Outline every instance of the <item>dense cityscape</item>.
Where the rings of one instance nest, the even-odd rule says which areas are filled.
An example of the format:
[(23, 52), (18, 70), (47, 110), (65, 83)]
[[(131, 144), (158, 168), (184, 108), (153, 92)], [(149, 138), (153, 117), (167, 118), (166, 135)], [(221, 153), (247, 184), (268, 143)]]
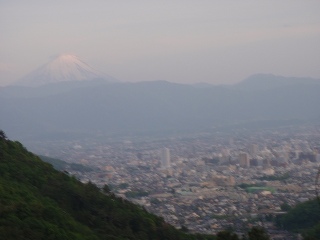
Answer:
[(293, 126), (281, 128), (253, 131), (243, 129), (228, 133), (203, 133), (164, 138), (129, 138), (101, 140), (65, 141), (53, 141), (44, 143), (34, 143), (33, 147), (37, 153), (88, 166), (95, 170), (87, 172), (68, 170), (69, 174), (77, 176), (83, 182), (91, 181), (101, 187), (107, 184), (116, 195), (126, 198), (142, 206), (149, 211), (161, 216), (167, 221), (178, 228), (184, 227), (193, 232), (214, 233), (226, 229), (232, 230), (240, 234), (252, 226), (261, 226), (267, 229), (270, 235), (275, 239), (296, 239), (297, 236), (276, 228), (273, 222), (277, 215), (282, 214), (298, 203), (303, 202), (316, 197), (318, 167), (320, 160), (320, 126)]

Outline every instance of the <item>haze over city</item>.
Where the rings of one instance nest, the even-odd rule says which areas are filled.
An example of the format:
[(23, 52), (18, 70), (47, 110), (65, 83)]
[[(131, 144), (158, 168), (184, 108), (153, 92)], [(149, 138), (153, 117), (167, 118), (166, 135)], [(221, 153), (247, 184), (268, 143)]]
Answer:
[(320, 1), (275, 0), (263, 1), (250, 0), (236, 1), (201, 0), (145, 1), (60, 0), (54, 1), (0, 1), (0, 236), (5, 236), (6, 240), (25, 239), (92, 239), (253, 240), (275, 240), (320, 239), (320, 40)]
[(163, 80), (180, 83), (188, 83), (205, 82), (215, 84), (229, 84), (238, 82), (253, 74), (260, 73), (271, 73), (276, 75), (320, 78), (320, 28), (319, 1), (255, 1), (251, 0), (239, 1), (141, 1), (56, 1), (52, 2), (36, 1), (2, 1), (0, 11), (1, 44), (0, 49), (0, 87), (11, 84), (59, 54), (70, 53), (79, 56), (95, 68), (124, 82)]

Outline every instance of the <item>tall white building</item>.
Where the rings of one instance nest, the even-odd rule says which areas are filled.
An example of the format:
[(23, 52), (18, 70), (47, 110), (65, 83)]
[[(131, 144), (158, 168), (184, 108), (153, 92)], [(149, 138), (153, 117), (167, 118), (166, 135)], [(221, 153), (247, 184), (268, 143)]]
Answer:
[(249, 149), (248, 149), (251, 156), (256, 156), (254, 155), (258, 154), (258, 145), (254, 144), (250, 144), (249, 147)]
[(170, 168), (170, 152), (168, 148), (163, 148), (161, 154), (161, 167), (162, 169), (166, 169)]
[(247, 153), (245, 153), (243, 152), (239, 154), (239, 162), (241, 167), (250, 167), (250, 161), (249, 157)]

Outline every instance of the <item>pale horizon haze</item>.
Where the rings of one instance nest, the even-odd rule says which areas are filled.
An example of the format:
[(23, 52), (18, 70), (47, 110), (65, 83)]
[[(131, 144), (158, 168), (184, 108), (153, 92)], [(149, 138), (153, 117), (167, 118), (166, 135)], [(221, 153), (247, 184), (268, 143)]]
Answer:
[(210, 0), (190, 1), (192, 0), (154, 1), (139, 0), (135, 1), (104, 1), (100, 0), (86, 1), (65, 0), (49, 1), (32, 0), (28, 1), (0, 1), (0, 87), (10, 84), (49, 61), (52, 56), (65, 53), (74, 54), (94, 68), (125, 82), (164, 80), (180, 83), (192, 83), (205, 82), (213, 84), (233, 84), (255, 73), (267, 73), (285, 76), (320, 78), (320, 0), (284, 0), (280, 1), (272, 0), (265, 1), (249, 0), (238, 1), (234, 0), (220, 1)]

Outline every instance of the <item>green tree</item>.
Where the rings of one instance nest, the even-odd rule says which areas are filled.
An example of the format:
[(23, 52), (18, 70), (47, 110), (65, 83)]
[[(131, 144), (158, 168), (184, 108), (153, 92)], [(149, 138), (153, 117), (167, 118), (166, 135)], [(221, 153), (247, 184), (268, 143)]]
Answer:
[(3, 139), (7, 139), (7, 137), (4, 131), (2, 130), (0, 130), (0, 138)]
[(287, 212), (290, 210), (291, 210), (292, 207), (287, 203), (284, 203), (280, 205), (281, 210)]
[(270, 238), (268, 234), (267, 233), (264, 228), (260, 227), (253, 227), (249, 230), (248, 235), (248, 240), (270, 240)]
[(181, 231), (185, 232), (189, 232), (189, 230), (186, 226), (182, 225), (181, 227)]
[(228, 230), (223, 230), (225, 231), (218, 232), (217, 236), (217, 240), (239, 240), (239, 239), (238, 235)]
[(111, 193), (111, 191), (108, 185), (105, 184), (102, 189), (105, 194), (107, 194)]

